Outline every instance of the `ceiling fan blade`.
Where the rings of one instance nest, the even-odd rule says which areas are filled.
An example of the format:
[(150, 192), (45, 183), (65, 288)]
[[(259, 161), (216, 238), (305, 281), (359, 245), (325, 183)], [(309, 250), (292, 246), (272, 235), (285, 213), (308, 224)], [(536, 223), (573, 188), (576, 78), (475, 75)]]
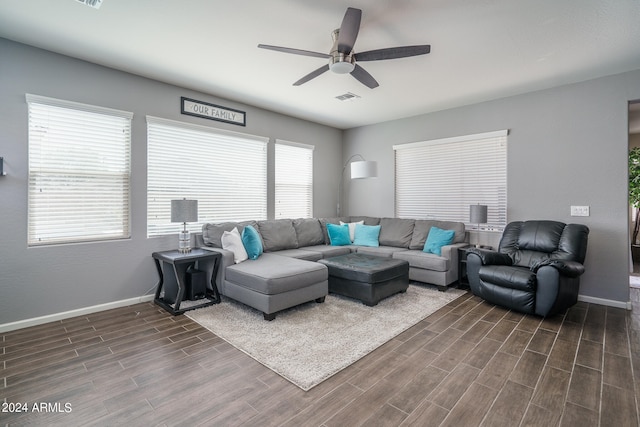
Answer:
[(349, 7), (346, 12), (339, 30), (337, 44), (338, 52), (348, 54), (352, 51), (359, 31), (361, 20), (362, 10)]
[(286, 53), (307, 56), (322, 58), (330, 58), (330, 55), (323, 53), (316, 52), (298, 49), (276, 46), (262, 44), (258, 44), (258, 48), (266, 49)]
[(378, 82), (365, 70), (357, 64), (355, 64), (355, 68), (351, 73), (351, 75), (363, 84), (371, 89), (373, 89), (379, 86)]
[(301, 85), (318, 76), (329, 70), (329, 65), (327, 64), (308, 74), (297, 81), (292, 85), (297, 86)]
[(354, 56), (357, 61), (372, 61), (394, 59), (422, 55), (430, 53), (430, 45), (417, 45), (413, 46), (408, 46), (388, 48), (380, 49), (357, 53)]

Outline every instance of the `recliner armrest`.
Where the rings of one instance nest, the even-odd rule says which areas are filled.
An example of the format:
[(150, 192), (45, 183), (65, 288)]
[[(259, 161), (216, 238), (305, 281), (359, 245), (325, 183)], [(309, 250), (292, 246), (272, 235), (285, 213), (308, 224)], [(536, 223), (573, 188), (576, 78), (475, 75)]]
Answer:
[(476, 248), (471, 248), (467, 250), (467, 254), (473, 254), (477, 255), (480, 259), (483, 265), (512, 265), (513, 261), (508, 255), (498, 252), (484, 249)]
[(537, 272), (540, 268), (546, 266), (550, 266), (554, 268), (559, 271), (562, 275), (573, 278), (581, 275), (584, 273), (585, 269), (583, 265), (577, 262), (573, 261), (562, 260), (556, 259), (544, 259), (533, 264), (530, 268), (533, 272)]

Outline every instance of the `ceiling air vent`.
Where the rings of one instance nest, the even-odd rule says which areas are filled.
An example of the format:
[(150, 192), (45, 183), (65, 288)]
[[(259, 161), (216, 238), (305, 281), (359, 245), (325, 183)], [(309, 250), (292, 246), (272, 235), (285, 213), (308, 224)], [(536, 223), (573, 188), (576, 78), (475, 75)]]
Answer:
[(99, 9), (101, 5), (103, 0), (76, 0), (79, 2), (86, 5), (96, 9)]
[(336, 96), (335, 98), (341, 101), (352, 101), (361, 98), (361, 97), (357, 95), (350, 92), (347, 92), (347, 93), (340, 95)]

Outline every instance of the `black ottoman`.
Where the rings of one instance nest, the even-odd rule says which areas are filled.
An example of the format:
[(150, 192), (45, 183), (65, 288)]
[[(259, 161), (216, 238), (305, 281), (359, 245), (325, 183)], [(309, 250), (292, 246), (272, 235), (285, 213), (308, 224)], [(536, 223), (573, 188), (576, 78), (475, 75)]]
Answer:
[(389, 258), (385, 258), (362, 254), (354, 253), (320, 260), (318, 262), (325, 264), (328, 268), (329, 277), (328, 278), (329, 292), (357, 299), (369, 306), (373, 306), (383, 299), (397, 293), (406, 291), (409, 284), (408, 274), (410, 265), (407, 261)]

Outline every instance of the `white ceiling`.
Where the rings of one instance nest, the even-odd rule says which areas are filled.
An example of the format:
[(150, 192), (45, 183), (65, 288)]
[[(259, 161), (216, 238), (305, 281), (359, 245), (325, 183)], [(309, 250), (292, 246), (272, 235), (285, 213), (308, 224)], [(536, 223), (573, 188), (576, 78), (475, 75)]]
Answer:
[[(0, 5), (0, 36), (38, 47), (228, 99), (341, 128), (349, 128), (474, 103), (640, 68), (640, 0), (334, 0), (330, 1), (310, 0), (104, 0), (98, 11), (75, 0), (1, 0)], [(322, 59), (258, 49), (257, 44), (262, 43), (328, 53), (331, 46), (331, 31), (339, 27), (347, 6), (363, 9), (362, 23), (354, 51), (418, 44), (432, 44), (430, 55), (360, 64), (378, 80), (380, 87), (370, 90), (350, 76), (327, 73), (299, 87), (291, 86), (294, 81), (325, 64)], [(362, 97), (354, 101), (339, 101), (334, 97), (350, 91)]]

